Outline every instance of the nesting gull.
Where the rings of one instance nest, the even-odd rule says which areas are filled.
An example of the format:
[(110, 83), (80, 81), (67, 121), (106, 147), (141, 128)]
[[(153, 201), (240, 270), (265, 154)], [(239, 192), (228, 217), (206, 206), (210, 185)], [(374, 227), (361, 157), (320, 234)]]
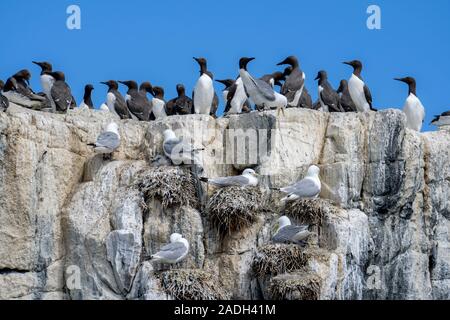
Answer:
[(431, 123), (431, 124), (439, 127), (450, 126), (450, 111), (446, 111), (448, 112), (445, 112), (440, 115), (435, 116), (435, 117)]
[(186, 258), (189, 252), (189, 243), (181, 234), (175, 233), (170, 236), (170, 243), (162, 247), (159, 252), (151, 256), (151, 261), (160, 263), (165, 264), (175, 264), (180, 262)]
[(239, 176), (222, 177), (209, 179), (207, 178), (201, 178), (200, 180), (211, 184), (217, 187), (221, 188), (235, 186), (258, 186), (258, 176), (253, 169), (247, 169)]
[(279, 189), (282, 192), (288, 194), (288, 195), (280, 201), (284, 202), (294, 201), (301, 198), (316, 198), (320, 194), (321, 190), (321, 182), (319, 178), (320, 169), (314, 165), (309, 167), (306, 177), (300, 181), (294, 184), (284, 188)]
[(289, 218), (285, 216), (281, 216), (278, 220), (274, 227), (275, 233), (271, 240), (275, 243), (280, 243), (289, 244), (287, 243), (303, 244), (312, 233), (308, 230), (309, 226), (307, 225), (293, 226)]

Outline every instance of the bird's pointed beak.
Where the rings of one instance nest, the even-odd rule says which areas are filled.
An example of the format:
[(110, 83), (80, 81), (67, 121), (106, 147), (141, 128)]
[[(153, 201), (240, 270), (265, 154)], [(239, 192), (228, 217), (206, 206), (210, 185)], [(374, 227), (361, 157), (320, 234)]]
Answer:
[(348, 65), (352, 66), (353, 65), (349, 62), (344, 62), (342, 63)]
[(395, 82), (396, 81), (404, 82), (404, 79), (400, 78), (394, 78)]
[(106, 82), (100, 82), (100, 84), (108, 85), (108, 83)]
[(281, 62), (277, 64), (277, 66), (281, 66), (286, 64), (286, 60), (285, 60), (281, 61)]
[(320, 78), (320, 76), (318, 74), (314, 80), (319, 80)]
[(42, 65), (38, 62), (34, 61), (31, 62), (36, 65), (40, 66)]

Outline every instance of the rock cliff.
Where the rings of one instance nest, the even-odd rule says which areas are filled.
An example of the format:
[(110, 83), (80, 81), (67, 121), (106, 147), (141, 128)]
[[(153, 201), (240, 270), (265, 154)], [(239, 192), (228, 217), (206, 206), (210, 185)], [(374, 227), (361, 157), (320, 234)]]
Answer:
[[(95, 155), (88, 146), (114, 117), (110, 114), (90, 111), (73, 111), (66, 115), (55, 115), (25, 109), (13, 104), (0, 118), (0, 299), (168, 299), (181, 298), (173, 291), (181, 284), (174, 277), (186, 277), (208, 289), (192, 292), (192, 298), (281, 299), (317, 298), (322, 299), (450, 299), (450, 130), (418, 134), (405, 128), (405, 116), (398, 110), (359, 114), (328, 114), (304, 109), (287, 109), (285, 115), (277, 116), (275, 112), (253, 113), (216, 119), (206, 116), (176, 116), (161, 122), (141, 123), (130, 120), (118, 122), (123, 143), (110, 162)], [(246, 167), (253, 167), (262, 175), (261, 188), (269, 209), (256, 212), (250, 225), (228, 234), (221, 234), (208, 217), (205, 202), (214, 194), (210, 187), (201, 204), (181, 201), (168, 204), (159, 196), (146, 197), (139, 186), (142, 177), (157, 170), (165, 170), (177, 179), (191, 173), (186, 168), (157, 167), (155, 157), (162, 152), (162, 132), (169, 127), (206, 150), (202, 153), (204, 175), (212, 177), (235, 174)], [(269, 247), (272, 222), (284, 209), (279, 206), (279, 195), (268, 188), (285, 186), (303, 177), (310, 163), (321, 167), (321, 178), (324, 183), (321, 199), (312, 203), (321, 213), (320, 221), (313, 224), (314, 235), (301, 255), (302, 264), (297, 268), (258, 274), (253, 263), (260, 252), (274, 252), (279, 249)], [(150, 263), (146, 257), (166, 243), (171, 232), (183, 233), (191, 245), (189, 258), (173, 270)], [(233, 134), (259, 142), (247, 144), (236, 142)], [(195, 188), (186, 188), (190, 196), (196, 197)]]

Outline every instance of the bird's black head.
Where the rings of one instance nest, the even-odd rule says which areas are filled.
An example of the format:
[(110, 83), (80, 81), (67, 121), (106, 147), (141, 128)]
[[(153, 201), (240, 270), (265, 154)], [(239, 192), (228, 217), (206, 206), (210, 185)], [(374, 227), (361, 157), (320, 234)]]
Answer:
[(247, 66), (249, 62), (255, 60), (255, 58), (251, 57), (253, 58), (244, 57), (240, 59), (239, 64), (239, 68), (242, 69), (247, 70)]
[(298, 67), (299, 65), (298, 59), (294, 56), (290, 56), (281, 62), (277, 64), (278, 66), (285, 65), (289, 65), (293, 68)]
[(403, 82), (409, 85), (414, 85), (416, 84), (416, 80), (414, 78), (410, 77), (406, 77), (404, 78), (395, 78), (394, 80), (398, 81)]
[(285, 77), (288, 77), (292, 72), (293, 68), (290, 66), (289, 66), (285, 68), (284, 73)]
[(94, 89), (93, 85), (91, 84), (87, 84), (85, 87), (85, 92), (88, 93), (92, 92)]
[(218, 82), (222, 84), (227, 88), (231, 87), (235, 82), (235, 80), (229, 79), (226, 79), (222, 80), (216, 80), (216, 82)]
[(179, 96), (184, 96), (185, 94), (185, 88), (183, 84), (177, 84), (176, 88), (178, 96), (181, 97)]
[(16, 73), (13, 77), (17, 79), (21, 79), (26, 81), (29, 82), (31, 78), (31, 74), (29, 70), (25, 69)]
[(65, 81), (65, 75), (64, 73), (60, 71), (57, 71), (55, 72), (48, 73), (57, 81)]
[(362, 63), (360, 62), (362, 61), (356, 60), (351, 60), (353, 61), (343, 62), (343, 64), (349, 65), (353, 67), (355, 71), (357, 70), (361, 71), (363, 67)]
[(109, 89), (119, 90), (118, 89), (118, 82), (114, 80), (110, 80), (105, 82), (99, 82), (102, 84), (107, 85)]
[(280, 81), (285, 81), (286, 79), (286, 77), (284, 73), (282, 72), (276, 71), (278, 72), (274, 72), (272, 75), (275, 81), (275, 82)]
[(406, 77), (402, 78), (395, 78), (394, 80), (406, 83), (407, 84), (408, 84), (409, 89), (409, 93), (412, 94), (416, 95), (416, 80), (412, 77)]
[(341, 93), (348, 87), (348, 83), (347, 80), (341, 80), (340, 83), (338, 90), (337, 88), (337, 93)]
[(319, 71), (317, 76), (316, 76), (315, 80), (320, 80), (320, 81), (328, 79), (327, 78), (327, 72), (323, 70), (322, 70), (320, 71)]
[(143, 82), (140, 86), (140, 91), (145, 91), (143, 92), (149, 93), (154, 96), (153, 87), (150, 82)]
[(194, 60), (199, 64), (200, 68), (200, 74), (204, 74), (207, 70), (207, 60), (204, 58), (199, 58), (193, 57)]
[(40, 62), (32, 61), (33, 64), (40, 66), (43, 73), (45, 72), (49, 73), (52, 72), (53, 69), (52, 66), (49, 62)]
[(156, 98), (163, 99), (164, 97), (164, 89), (161, 87), (156, 86), (154, 87), (153, 88), (154, 95)]
[(128, 87), (128, 89), (136, 89), (136, 90), (138, 89), (138, 85), (136, 81), (130, 80), (126, 81), (120, 81), (118, 82)]

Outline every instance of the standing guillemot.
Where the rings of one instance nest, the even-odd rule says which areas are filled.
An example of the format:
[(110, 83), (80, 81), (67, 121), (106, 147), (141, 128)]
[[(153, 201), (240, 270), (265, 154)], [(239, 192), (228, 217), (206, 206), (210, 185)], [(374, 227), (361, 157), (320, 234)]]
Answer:
[(106, 104), (109, 108), (110, 112), (118, 116), (122, 119), (130, 119), (130, 116), (125, 100), (118, 90), (119, 87), (117, 81), (111, 80), (105, 82), (100, 83), (108, 86), (108, 91), (106, 100)]
[(361, 62), (357, 60), (352, 61), (343, 63), (352, 66), (354, 70), (352, 75), (348, 83), (349, 92), (352, 99), (358, 111), (358, 112), (377, 111), (372, 105), (372, 96), (370, 90), (361, 77), (361, 73), (363, 66)]
[[(313, 109), (313, 104), (312, 99), (306, 87), (307, 86), (304, 86), (298, 105), (293, 107)], [(283, 73), (285, 78), (289, 76), (292, 72), (293, 69), (292, 66), (287, 66), (289, 67), (286, 67)], [(292, 107), (292, 106), (287, 105), (289, 106), (287, 107)]]
[(4, 87), (4, 92), (14, 92), (18, 94), (28, 98), (32, 100), (41, 100), (45, 99), (35, 94), (33, 90), (30, 88), (29, 84), (31, 77), (31, 73), (25, 69), (18, 72), (9, 78), (7, 80)]
[(337, 91), (339, 95), (340, 103), (341, 107), (343, 108), (345, 112), (357, 112), (356, 106), (355, 105), (350, 95), (349, 89), (348, 88), (348, 84), (347, 80), (341, 80), (340, 85)]
[(328, 81), (328, 77), (326, 71), (321, 70), (318, 74), (315, 80), (318, 80), (318, 93), (319, 99), (321, 106), (322, 111), (327, 112), (340, 112), (342, 111), (339, 104), (339, 96), (332, 87)]
[(152, 100), (152, 104), (153, 108), (152, 109), (152, 113), (154, 117), (155, 120), (167, 118), (167, 113), (165, 107), (166, 103), (164, 99), (164, 89), (161, 87), (154, 86), (156, 87), (153, 87), (154, 98)]
[(146, 91), (144, 94), (138, 89), (138, 85), (136, 81), (128, 80), (130, 81), (120, 81), (118, 82), (124, 85), (128, 88), (126, 99), (127, 106), (132, 119), (142, 121), (148, 121), (148, 116), (146, 119), (147, 112), (145, 111), (150, 108), (148, 100), (146, 96)]
[(52, 86), (51, 91), (51, 97), (54, 101), (57, 112), (67, 112), (71, 108), (72, 108), (75, 102), (69, 86), (66, 82), (65, 75), (63, 72), (57, 71), (49, 74), (56, 80)]
[(176, 87), (177, 95), (179, 95), (175, 98), (169, 101), (166, 105), (166, 109), (169, 115), (187, 115), (192, 114), (194, 113), (193, 102), (186, 94), (185, 88), (183, 84), (178, 84)]
[(2, 93), (4, 87), (4, 83), (1, 79), (0, 81), (0, 111), (6, 111), (6, 110), (9, 106), (9, 101)]
[(256, 58), (247, 58), (245, 57), (240, 59), (239, 63), (240, 73), (240, 77), (242, 78), (243, 84), (248, 95), (257, 106), (263, 109), (271, 109), (275, 108), (279, 111), (285, 109), (288, 103), (285, 96), (274, 91), (272, 87), (267, 83), (263, 81), (252, 77), (247, 70), (247, 66), (249, 62)]
[[(232, 107), (233, 103), (235, 110), (239, 109), (238, 105), (240, 106), (243, 99), (242, 107), (240, 107), (242, 113), (247, 113), (251, 111), (250, 103), (243, 87), (242, 79), (238, 76), (238, 80), (227, 79), (223, 80), (217, 80), (217, 82), (222, 83), (225, 87), (222, 92), (225, 105), (224, 113), (227, 114), (229, 113)], [(238, 91), (238, 86), (242, 87)], [(236, 95), (237, 90), (239, 95)], [(236, 113), (235, 111), (230, 113)]]
[(215, 96), (215, 91), (213, 85), (213, 77), (212, 73), (208, 71), (207, 66), (207, 62), (205, 58), (193, 58), (199, 64), (200, 68), (200, 77), (197, 82), (194, 89), (193, 96), (194, 109), (196, 114), (205, 114), (210, 115), (213, 108), (213, 104)]
[(288, 105), (292, 107), (298, 107), (299, 103), (305, 84), (305, 73), (300, 69), (298, 60), (295, 56), (291, 56), (276, 65), (291, 65), (292, 69), (283, 86), (280, 93), (287, 97)]
[(440, 115), (435, 116), (431, 124), (439, 127), (450, 126), (450, 111), (446, 111)]
[(94, 105), (92, 101), (92, 97), (91, 96), (94, 89), (93, 85), (89, 84), (85, 86), (83, 100), (79, 106), (79, 109), (85, 110), (90, 109), (94, 109)]
[(53, 68), (51, 64), (48, 62), (40, 62), (32, 61), (32, 63), (37, 65), (41, 68), (40, 81), (43, 92), (46, 96), (50, 102), (53, 111), (56, 111), (56, 107), (54, 102), (51, 96), (51, 89), (54, 83), (55, 83), (55, 79), (52, 77), (50, 73), (53, 72)]
[(406, 115), (407, 121), (407, 128), (420, 132), (425, 118), (425, 109), (416, 94), (416, 80), (411, 77), (406, 77), (404, 78), (395, 78), (394, 80), (406, 83), (409, 87), (409, 94), (405, 102), (403, 110)]
[(149, 100), (147, 96), (148, 92), (151, 96), (154, 96), (153, 87), (149, 81), (141, 83), (139, 90), (140, 93), (143, 97), (145, 102), (144, 106), (145, 106), (144, 110), (144, 114), (143, 114), (145, 121), (149, 121), (152, 114), (153, 105), (151, 100)]

